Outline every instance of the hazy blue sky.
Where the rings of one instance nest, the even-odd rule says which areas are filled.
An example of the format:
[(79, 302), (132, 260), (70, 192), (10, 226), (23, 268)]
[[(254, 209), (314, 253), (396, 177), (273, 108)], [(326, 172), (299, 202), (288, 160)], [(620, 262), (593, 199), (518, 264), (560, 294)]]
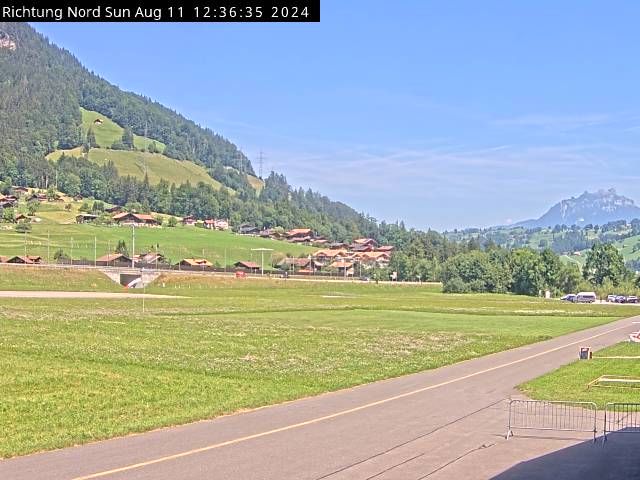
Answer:
[(266, 152), (266, 168), (284, 172), (292, 184), (315, 189), (384, 220), (405, 219), (410, 226), (435, 229), (500, 224), (540, 215), (551, 203), (586, 190), (615, 187), (623, 194), (639, 199), (640, 65), (638, 61), (640, 2), (548, 1), (530, 2), (323, 0), (321, 24), (35, 24), (36, 28), (56, 43), (72, 51), (88, 67), (124, 89), (142, 93), (211, 128), (238, 144), (257, 166), (258, 150)]

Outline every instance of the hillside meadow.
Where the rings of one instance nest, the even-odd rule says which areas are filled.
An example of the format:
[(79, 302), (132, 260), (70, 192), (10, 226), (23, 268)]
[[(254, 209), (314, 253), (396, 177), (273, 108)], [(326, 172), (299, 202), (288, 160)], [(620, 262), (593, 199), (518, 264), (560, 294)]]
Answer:
[[(208, 418), (437, 367), (605, 323), (635, 312), (634, 307), (562, 304), (558, 302), (510, 295), (444, 295), (438, 285), (416, 285), (252, 279), (176, 274), (160, 277), (146, 292), (183, 296), (175, 299), (146, 299), (144, 314), (141, 300), (0, 299), (0, 368), (5, 373), (0, 379), (0, 431), (0, 456), (8, 457)], [(27, 284), (29, 289), (46, 288), (54, 281), (75, 290), (80, 282), (75, 271), (63, 269), (33, 277), (29, 268), (0, 267), (0, 290)], [(100, 289), (94, 271), (85, 283)]]

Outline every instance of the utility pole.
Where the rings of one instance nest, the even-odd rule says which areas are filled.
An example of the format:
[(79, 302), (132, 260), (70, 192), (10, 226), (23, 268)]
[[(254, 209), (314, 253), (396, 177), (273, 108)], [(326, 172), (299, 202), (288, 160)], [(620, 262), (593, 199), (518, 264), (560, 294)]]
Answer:
[(96, 267), (97, 263), (97, 238), (98, 237), (94, 236), (94, 267)]
[(135, 268), (135, 262), (134, 258), (135, 254), (135, 226), (136, 225), (132, 224), (132, 244), (131, 263), (131, 267), (134, 268)]
[(47, 263), (50, 263), (50, 230), (48, 230), (47, 235), (48, 240), (47, 243)]
[(71, 237), (71, 248), (70, 255), (71, 265), (73, 265), (73, 237)]

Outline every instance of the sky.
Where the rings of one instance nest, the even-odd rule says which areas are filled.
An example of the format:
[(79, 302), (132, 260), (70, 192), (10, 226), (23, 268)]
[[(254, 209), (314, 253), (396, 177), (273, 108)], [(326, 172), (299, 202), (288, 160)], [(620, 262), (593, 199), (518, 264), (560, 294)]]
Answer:
[(225, 136), (239, 146), (258, 170), (258, 152), (264, 151), (264, 170), (284, 173), (292, 185), (316, 190), (383, 221), (404, 220), (409, 227), (437, 230), (498, 225), (540, 216), (555, 202), (588, 191), (611, 187), (638, 201), (640, 117), (639, 1), (557, 1), (517, 2), (502, 1), (352, 0), (322, 0), (322, 22), (305, 24), (60, 24), (38, 23), (33, 26), (57, 44), (71, 51), (84, 65), (121, 88), (148, 96)]

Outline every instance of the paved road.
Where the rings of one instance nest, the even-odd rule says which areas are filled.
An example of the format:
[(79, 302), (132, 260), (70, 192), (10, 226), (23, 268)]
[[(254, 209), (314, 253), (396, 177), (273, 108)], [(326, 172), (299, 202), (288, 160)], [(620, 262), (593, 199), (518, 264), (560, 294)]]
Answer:
[(156, 299), (185, 298), (180, 296), (137, 293), (83, 292), (59, 291), (4, 291), (0, 290), (0, 298), (36, 298), (59, 299), (115, 299), (138, 298)]
[[(0, 479), (26, 479), (200, 479), (321, 480), (367, 479), (534, 478), (619, 478), (602, 474), (613, 470), (627, 478), (640, 478), (640, 462), (631, 462), (637, 455), (638, 444), (634, 435), (610, 440), (616, 448), (589, 443), (589, 437), (578, 434), (525, 436), (518, 433), (515, 438), (505, 441), (506, 419), (505, 398), (515, 394), (514, 386), (575, 359), (579, 346), (589, 345), (596, 349), (624, 340), (638, 326), (631, 324), (635, 317), (540, 343), (421, 373), (230, 416), (62, 450), (2, 461), (0, 465)], [(599, 476), (589, 477), (596, 470)]]

